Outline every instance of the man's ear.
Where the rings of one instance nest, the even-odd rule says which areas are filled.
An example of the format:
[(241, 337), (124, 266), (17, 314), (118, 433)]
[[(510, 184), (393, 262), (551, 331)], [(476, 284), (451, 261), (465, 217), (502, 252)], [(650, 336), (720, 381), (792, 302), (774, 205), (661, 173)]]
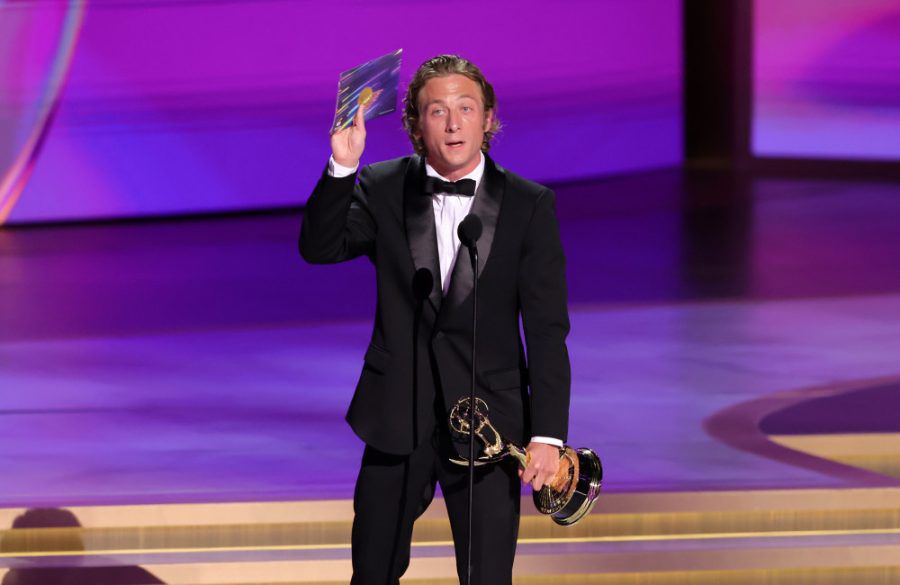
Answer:
[(489, 109), (485, 111), (484, 122), (484, 126), (483, 128), (485, 132), (489, 131), (493, 124), (493, 109)]

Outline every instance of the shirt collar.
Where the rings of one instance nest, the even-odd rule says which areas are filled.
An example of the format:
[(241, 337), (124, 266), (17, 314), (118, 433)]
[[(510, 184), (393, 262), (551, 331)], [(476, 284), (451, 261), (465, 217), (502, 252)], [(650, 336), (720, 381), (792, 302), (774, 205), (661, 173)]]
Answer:
[[(482, 151), (480, 154), (480, 161), (474, 170), (459, 179), (473, 179), (476, 184), (476, 192), (483, 176), (485, 165), (485, 157)], [(429, 164), (426, 158), (425, 168), (427, 176), (438, 178), (445, 181), (449, 180), (441, 175)], [(435, 197), (440, 194), (434, 193)]]

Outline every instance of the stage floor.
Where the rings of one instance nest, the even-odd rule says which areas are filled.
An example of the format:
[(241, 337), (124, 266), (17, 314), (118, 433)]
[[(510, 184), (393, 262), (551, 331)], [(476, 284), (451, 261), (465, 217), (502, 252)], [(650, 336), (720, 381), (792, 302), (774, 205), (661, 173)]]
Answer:
[[(305, 266), (296, 251), (297, 213), (213, 219), (6, 229), (0, 232), (0, 389), (0, 458), (7, 481), (0, 483), (0, 507), (328, 499), (350, 499), (362, 446), (343, 421), (371, 329), (372, 269), (362, 260), (334, 267)], [(573, 385), (570, 444), (595, 448), (605, 461), (605, 489), (612, 492), (754, 489), (900, 485), (900, 480), (790, 451), (765, 437), (791, 435), (791, 428), (766, 431), (758, 422), (818, 397), (882, 388), (877, 406), (861, 399), (852, 404), (863, 422), (849, 433), (898, 435), (900, 422), (884, 415), (900, 408), (900, 191), (898, 184), (783, 180), (725, 181), (666, 171), (557, 188), (562, 232), (569, 259)], [(807, 436), (824, 409), (792, 414)], [(742, 189), (737, 203), (721, 204), (714, 194), (723, 187)]]

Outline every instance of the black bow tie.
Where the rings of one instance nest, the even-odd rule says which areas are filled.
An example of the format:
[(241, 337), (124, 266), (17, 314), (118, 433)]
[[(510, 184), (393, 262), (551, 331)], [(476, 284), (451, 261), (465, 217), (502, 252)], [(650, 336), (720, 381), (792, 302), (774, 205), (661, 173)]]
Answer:
[(476, 182), (472, 179), (462, 179), (455, 182), (447, 182), (435, 177), (428, 176), (425, 181), (424, 190), (426, 194), (432, 195), (436, 193), (451, 194), (471, 197), (475, 195)]

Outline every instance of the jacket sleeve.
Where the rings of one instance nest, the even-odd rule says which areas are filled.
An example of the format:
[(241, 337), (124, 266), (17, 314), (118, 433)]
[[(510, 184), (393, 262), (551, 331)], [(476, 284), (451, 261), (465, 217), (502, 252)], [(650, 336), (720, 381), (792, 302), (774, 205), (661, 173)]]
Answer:
[(356, 184), (357, 173), (341, 178), (331, 177), (326, 168), (308, 201), (304, 212), (299, 241), (300, 254), (308, 262), (316, 264), (335, 263), (351, 259), (364, 254), (373, 259), (377, 226), (369, 204), (368, 192), (371, 181), (371, 174), (367, 166), (359, 172), (359, 184)]
[(567, 304), (567, 290), (565, 272), (565, 258), (560, 239), (558, 224), (555, 214), (555, 197), (552, 191), (545, 190), (539, 197), (526, 233), (518, 277), (519, 300), (524, 330), (531, 392), (531, 432), (533, 436), (551, 437), (566, 441), (567, 437), (570, 395), (570, 364), (566, 341), (570, 327)]

